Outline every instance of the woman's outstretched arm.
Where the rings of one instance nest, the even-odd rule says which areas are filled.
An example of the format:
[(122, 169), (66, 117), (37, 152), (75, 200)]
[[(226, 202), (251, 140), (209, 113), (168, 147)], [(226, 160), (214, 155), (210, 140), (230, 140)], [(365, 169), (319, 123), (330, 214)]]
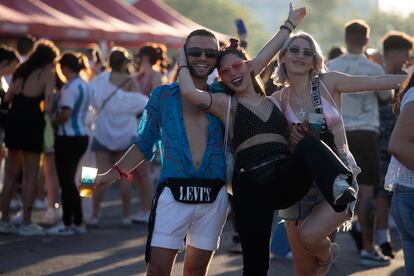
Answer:
[(354, 76), (332, 71), (334, 72), (328, 72), (326, 77), (333, 81), (334, 85), (334, 91), (340, 93), (350, 93), (368, 91), (379, 91), (391, 89), (398, 89), (407, 77), (406, 75), (392, 75), (370, 76)]
[(288, 18), (284, 24), (276, 34), (271, 40), (267, 42), (257, 55), (252, 61), (254, 74), (257, 75), (261, 73), (261, 72), (270, 62), (281, 48), (293, 29), (297, 27), (303, 20), (306, 15), (306, 8), (302, 7), (294, 10), (291, 2), (289, 6), (289, 11)]

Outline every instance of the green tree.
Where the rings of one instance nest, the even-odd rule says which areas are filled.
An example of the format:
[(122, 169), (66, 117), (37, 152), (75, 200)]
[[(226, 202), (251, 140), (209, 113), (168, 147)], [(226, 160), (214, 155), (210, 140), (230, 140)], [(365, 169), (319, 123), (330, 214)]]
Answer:
[(395, 30), (405, 32), (410, 35), (414, 35), (414, 24), (411, 23), (414, 22), (414, 13), (412, 13), (407, 17), (402, 17), (397, 14), (393, 13), (387, 13), (378, 11), (372, 14), (367, 20), (367, 23), (371, 26), (371, 31), (370, 46), (378, 49), (382, 51), (382, 44), (381, 39), (387, 32)]
[(343, 42), (343, 18), (338, 17), (337, 10), (339, 4), (343, 5), (345, 1), (350, 1), (348, 0), (314, 0), (310, 1), (302, 0), (299, 4), (306, 6), (308, 13), (303, 23), (300, 27), (303, 31), (310, 33), (319, 43), (324, 50), (326, 51), (335, 45), (341, 45)]
[(268, 33), (266, 29), (255, 17), (253, 13), (242, 6), (236, 3), (226, 0), (190, 0), (166, 0), (165, 2), (172, 7), (185, 16), (200, 24), (213, 30), (221, 32), (237, 38), (237, 30), (234, 22), (236, 18), (241, 18), (244, 20), (248, 33), (248, 50), (251, 55), (256, 54), (261, 47), (269, 38), (271, 34)]

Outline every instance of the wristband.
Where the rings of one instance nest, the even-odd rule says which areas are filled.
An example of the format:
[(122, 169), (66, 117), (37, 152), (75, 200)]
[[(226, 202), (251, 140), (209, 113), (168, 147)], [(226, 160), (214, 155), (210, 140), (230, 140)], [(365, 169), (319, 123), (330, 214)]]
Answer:
[(213, 101), (213, 98), (211, 92), (207, 92), (210, 97), (210, 101), (209, 105), (205, 108), (202, 108), (203, 111), (207, 112), (211, 109)]
[(178, 69), (178, 74), (182, 68), (187, 68), (188, 69), (190, 68), (186, 65), (180, 65)]
[(294, 29), (296, 29), (296, 27), (288, 18), (285, 22), (285, 23), (289, 23), (293, 28)]
[(131, 183), (133, 179), (133, 175), (122, 171), (118, 165), (114, 165), (113, 168), (119, 175), (119, 179), (127, 179), (129, 183)]
[(288, 31), (290, 34), (292, 31), (292, 30), (286, 26), (285, 25), (281, 25), (280, 28), (280, 29), (284, 29)]

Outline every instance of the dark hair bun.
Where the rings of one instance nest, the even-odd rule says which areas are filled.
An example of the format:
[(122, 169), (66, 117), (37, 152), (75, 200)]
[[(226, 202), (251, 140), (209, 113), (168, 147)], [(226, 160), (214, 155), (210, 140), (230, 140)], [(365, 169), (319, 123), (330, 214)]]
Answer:
[(229, 47), (231, 48), (235, 48), (235, 49), (239, 47), (239, 40), (235, 38), (230, 38), (230, 43)]

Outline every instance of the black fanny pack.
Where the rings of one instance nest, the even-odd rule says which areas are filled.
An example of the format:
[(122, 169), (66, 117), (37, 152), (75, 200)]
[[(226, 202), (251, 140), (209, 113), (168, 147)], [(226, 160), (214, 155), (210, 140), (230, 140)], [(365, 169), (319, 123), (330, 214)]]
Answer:
[(167, 180), (160, 184), (170, 188), (175, 199), (177, 201), (184, 203), (194, 204), (205, 203), (210, 203), (214, 202), (218, 194), (221, 189), (225, 184), (225, 182), (219, 179), (198, 179), (176, 178), (168, 178)]
[(289, 154), (277, 154), (261, 160), (240, 168), (240, 177), (242, 177), (249, 182), (254, 183), (258, 185), (266, 185), (268, 184), (275, 185), (277, 178), (277, 173), (276, 166), (281, 162), (290, 158)]

